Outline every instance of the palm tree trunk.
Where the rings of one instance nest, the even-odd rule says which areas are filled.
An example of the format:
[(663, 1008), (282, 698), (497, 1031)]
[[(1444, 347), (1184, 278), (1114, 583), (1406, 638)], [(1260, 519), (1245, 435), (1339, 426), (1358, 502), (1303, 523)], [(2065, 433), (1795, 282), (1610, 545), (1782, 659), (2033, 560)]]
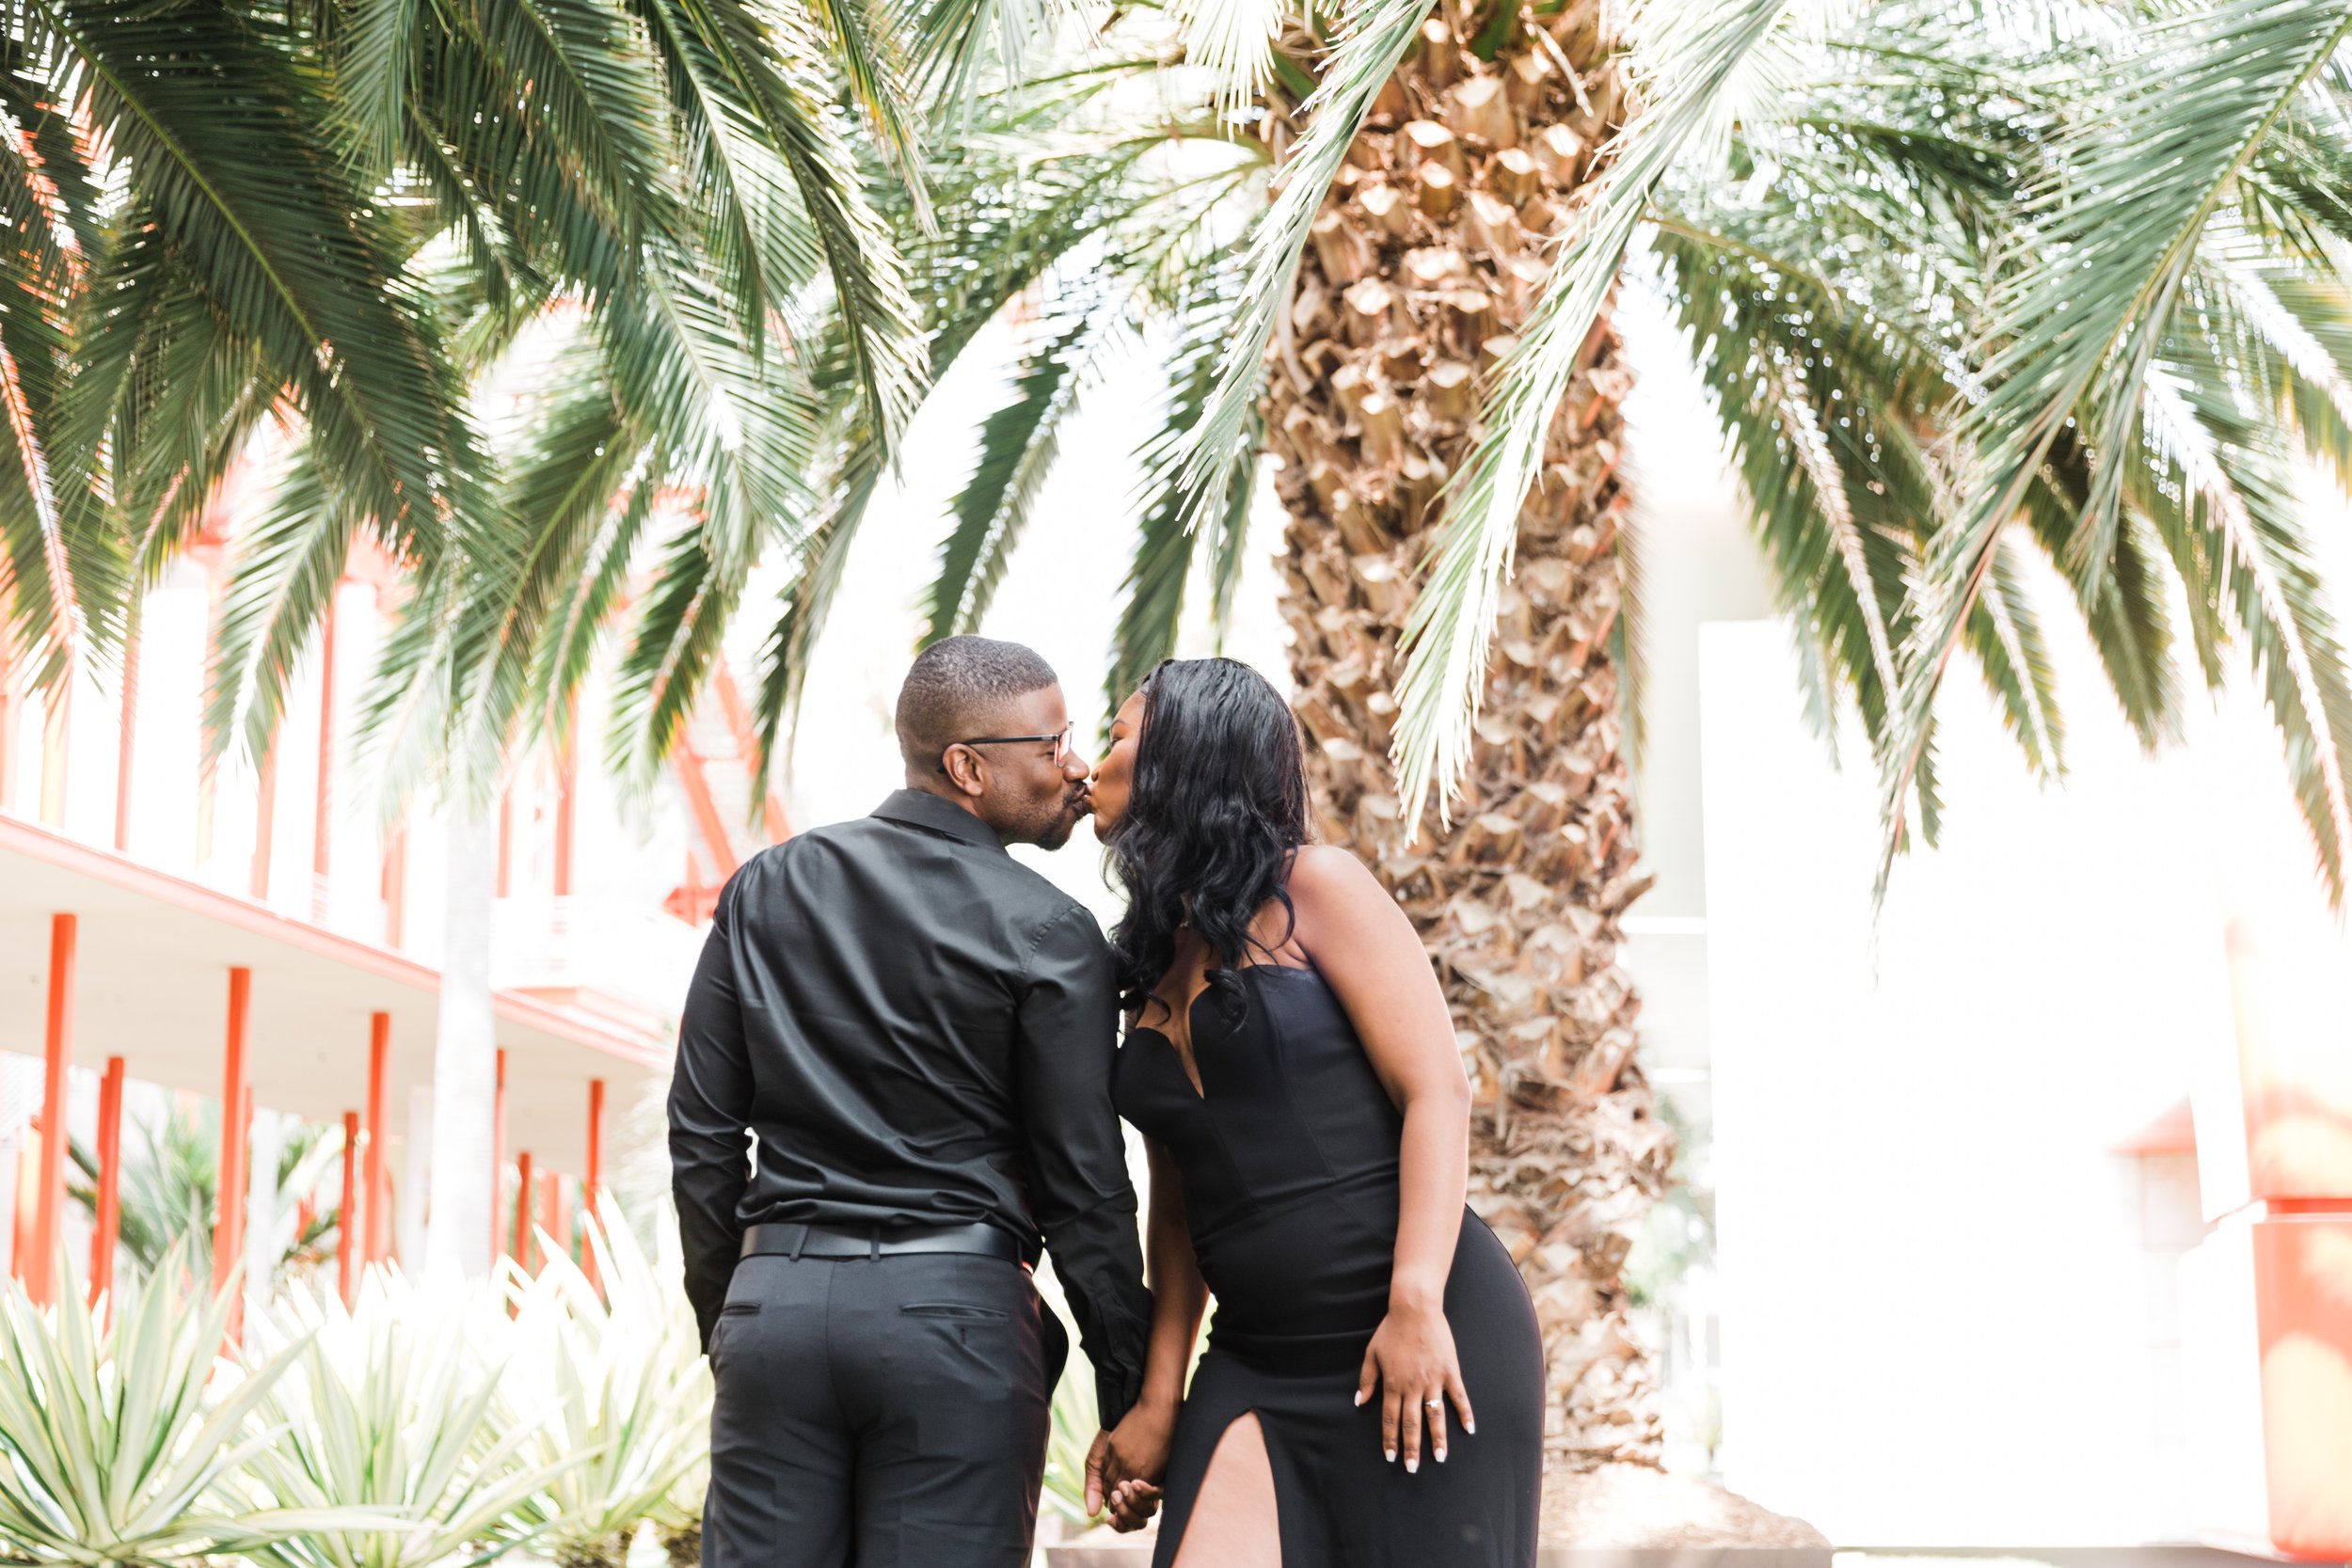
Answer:
[(489, 966), (494, 907), (495, 831), (490, 814), (453, 785), (447, 814), (448, 844), (444, 950), (435, 1059), (430, 1189), (427, 1196), (426, 1272), (476, 1279), (487, 1274), (490, 1260), (497, 1171), (493, 1167), (497, 1055)]
[(1481, 380), (1531, 309), (1549, 255), (1540, 241), (1560, 229), (1618, 115), (1626, 83), (1601, 34), (1599, 0), (1581, 0), (1534, 32), (1524, 11), (1468, 20), (1471, 39), (1502, 40), (1487, 60), (1436, 19), (1389, 86), (1318, 218), (1271, 368), (1269, 412), (1289, 521), (1284, 608), (1323, 833), (1361, 850), (1422, 931), (1444, 981), (1475, 1095), (1471, 1201), (1506, 1243), (1531, 1287), (1545, 1335), (1550, 1388), (1549, 1447), (1572, 1465), (1658, 1461), (1661, 1440), (1650, 1364), (1629, 1327), (1621, 1265), (1667, 1176), (1675, 1147), (1635, 1059), (1637, 998), (1618, 960), (1621, 913), (1651, 880), (1637, 863), (1619, 703), (1619, 405), (1632, 380), (1607, 323), (1597, 326), (1548, 438), (1544, 483), (1527, 499), (1486, 692), (1475, 764), (1450, 819), (1404, 824), (1388, 764), (1399, 638), (1436, 515), (1428, 503), (1462, 459)]

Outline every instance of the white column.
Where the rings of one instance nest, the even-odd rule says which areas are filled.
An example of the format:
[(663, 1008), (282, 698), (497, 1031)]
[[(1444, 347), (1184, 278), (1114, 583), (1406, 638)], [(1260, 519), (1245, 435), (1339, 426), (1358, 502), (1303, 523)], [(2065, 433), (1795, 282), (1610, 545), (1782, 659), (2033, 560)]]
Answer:
[(446, 920), (434, 1077), (436, 1112), (432, 1138), (433, 1193), (423, 1272), (481, 1278), (489, 1268), (496, 1181), (493, 1166), (496, 1049), (490, 977), (497, 849), (494, 808), (474, 807), (453, 785), (447, 818)]
[(284, 1142), (284, 1117), (277, 1112), (257, 1108), (254, 1114), (249, 1143), (243, 1290), (248, 1323), (265, 1309), (276, 1289), (276, 1268), (283, 1255), (284, 1238), (280, 1233), (278, 1172)]
[(397, 1227), (395, 1244), (404, 1268), (412, 1278), (419, 1275), (425, 1253), (426, 1225), (432, 1189), (430, 1176), (434, 1118), (434, 1094), (430, 1086), (419, 1085), (411, 1088), (405, 1125), (402, 1176), (394, 1205)]

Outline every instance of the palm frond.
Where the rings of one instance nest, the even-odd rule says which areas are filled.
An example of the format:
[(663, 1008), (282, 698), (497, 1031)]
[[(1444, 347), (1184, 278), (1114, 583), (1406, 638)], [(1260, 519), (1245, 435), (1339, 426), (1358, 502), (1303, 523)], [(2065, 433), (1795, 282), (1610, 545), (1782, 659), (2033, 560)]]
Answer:
[(1025, 532), (1038, 497), (1059, 454), (1060, 428), (1075, 407), (1094, 353), (1102, 343), (1106, 323), (1085, 309), (1024, 359), (1013, 374), (1009, 401), (991, 414), (981, 424), (979, 451), (972, 474), (949, 504), (953, 525), (941, 549), (939, 571), (925, 594), (920, 646), (976, 629), (987, 611), (1013, 550)]
[(879, 446), (868, 444), (854, 450), (855, 467), (840, 478), (834, 505), (811, 531), (801, 555), (797, 574), (784, 594), (782, 610), (762, 649), (755, 720), (757, 746), (751, 797), (763, 798), (786, 753), (815, 645), (823, 628), (853, 543), (882, 472)]
[(1104, 679), (1106, 713), (1113, 713), (1158, 662), (1173, 655), (1196, 558), (1207, 550), (1211, 617), (1223, 635), (1243, 558), (1263, 432), (1255, 413), (1242, 427), (1228, 463), (1211, 470), (1217, 494), (1205, 499), (1197, 494), (1188, 476), (1189, 438), (1217, 384), (1219, 362), (1240, 299), (1231, 271), (1209, 275), (1179, 319), (1180, 334), (1168, 358), (1171, 388), (1160, 427), (1139, 451), (1145, 499)]
[(467, 504), (481, 458), (430, 315), (406, 284), (393, 224), (356, 184), (326, 142), (329, 112), (294, 59), (295, 40), (266, 10), (213, 12), (204, 32), (177, 11), (118, 0), (38, 0), (17, 15), (53, 70), (87, 82), (90, 116), (129, 177), (133, 207), (169, 234), (175, 257), (199, 293), (251, 334), (277, 382), (290, 390), (336, 483), (398, 552), (433, 550), (447, 510)]
[(2191, 596), (2218, 600), (2242, 630), (2256, 674), (2282, 739), (2290, 777), (2314, 846), (2319, 872), (2333, 900), (2344, 896), (2344, 854), (2352, 843), (2352, 800), (2345, 787), (2352, 771), (2352, 676), (2347, 676), (2342, 636), (2313, 564), (2298, 509), (2284, 440), (2275, 421), (2239, 404), (2211, 386), (2160, 366), (2144, 389), (2139, 434), (2152, 461), (2188, 503), (2166, 520), (2196, 531), (2173, 552), (2205, 568), (2188, 582)]
[[(2174, 644), (2167, 600), (2169, 587), (2159, 564), (2162, 554), (2144, 520), (2146, 509), (2142, 485), (2134, 483), (2126, 491), (2131, 509), (2118, 533), (2109, 570), (2090, 583), (2074, 574), (2061, 574), (2074, 594), (2084, 625), (2123, 715), (2142, 745), (2150, 750), (2181, 735), (2181, 696), (2173, 667)], [(2054, 564), (2061, 560), (2089, 484), (2088, 463), (2072, 436), (2056, 441), (2022, 508), (2022, 522)]]
[[(1940, 538), (1924, 569), (1919, 619), (1883, 771), (1883, 847), (1878, 883), (1882, 896), (1899, 844), (1935, 689), (1994, 568), (2000, 533), (2021, 508), (2045, 457), (2070, 420), (2084, 420), (2092, 474), (2066, 560), (2077, 576), (2094, 577), (2112, 554), (2136, 428), (2153, 363), (2207, 223), (2279, 119), (2352, 27), (2352, 8), (2320, 0), (2222, 0), (2181, 13), (2112, 55), (2084, 86), (2078, 119), (2028, 198), (2030, 248), (2053, 262), (2014, 271), (1997, 290), (1984, 381), (1990, 390), (1967, 411), (1961, 433), (1970, 459), (1964, 513)], [(2341, 796), (2325, 814), (2341, 828), (2348, 815)]]
[(2054, 674), (2013, 543), (2004, 539), (1968, 629), (1968, 642), (2008, 730), (2020, 744), (2031, 768), (2047, 778), (2063, 774), (2064, 726), (2056, 705)]
[(1261, 398), (1263, 363), (1280, 311), (1286, 309), (1311, 223), (1383, 85), (1391, 77), (1435, 0), (1369, 0), (1341, 37), (1315, 91), (1300, 108), (1308, 124), (1279, 172), (1280, 189), (1270, 209), (1260, 218), (1249, 244), (1241, 295), (1248, 303), (1218, 365), (1218, 380), (1185, 445), (1185, 476), (1199, 505), (1217, 506), (1228, 493), (1218, 476), (1230, 467), (1232, 453)]
[(1437, 544), (1404, 632), (1392, 755), (1406, 823), (1417, 822), (1434, 785), (1442, 816), (1470, 756), (1501, 588), (1509, 572), (1519, 512), (1540, 471), (1546, 428), (1565, 394), (1653, 194), (1687, 143), (1717, 129), (1726, 94), (1788, 17), (1790, 0), (1701, 0), (1668, 12), (1652, 41), (1655, 81), (1648, 107), (1615, 140), (1573, 236), (1561, 251), (1517, 345), (1494, 371), (1471, 450), (1449, 484)]
[(1178, 0), (1173, 8), (1186, 41), (1187, 61), (1210, 74), (1212, 99), (1221, 112), (1234, 114), (1255, 98), (1273, 73), (1276, 41), (1295, 13), (1288, 0)]
[(866, 196), (862, 172), (827, 88), (822, 46), (792, 11), (763, 15), (738, 0), (699, 0), (693, 8), (697, 35), (757, 118), (766, 137), (791, 173), (803, 214), (834, 285), (834, 306), (847, 328), (860, 388), (884, 443), (894, 440), (918, 397), (925, 369), (903, 263), (882, 218)]
[(359, 527), (359, 512), (325, 475), (326, 460), (314, 445), (304, 441), (291, 453), (273, 488), (268, 509), (239, 543), (216, 625), (203, 724), (207, 760), (216, 759), (241, 741), (245, 755), (257, 765), (269, 753), (282, 715), (286, 689), (300, 657), (323, 620)]

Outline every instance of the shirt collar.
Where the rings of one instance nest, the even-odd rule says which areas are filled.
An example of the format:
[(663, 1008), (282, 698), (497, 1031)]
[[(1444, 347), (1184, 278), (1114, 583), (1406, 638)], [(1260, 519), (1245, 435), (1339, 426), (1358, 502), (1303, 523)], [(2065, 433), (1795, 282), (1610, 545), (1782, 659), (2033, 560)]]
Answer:
[(905, 788), (894, 792), (871, 814), (876, 816), (942, 833), (978, 846), (1005, 852), (1003, 843), (978, 817), (944, 799), (923, 790)]

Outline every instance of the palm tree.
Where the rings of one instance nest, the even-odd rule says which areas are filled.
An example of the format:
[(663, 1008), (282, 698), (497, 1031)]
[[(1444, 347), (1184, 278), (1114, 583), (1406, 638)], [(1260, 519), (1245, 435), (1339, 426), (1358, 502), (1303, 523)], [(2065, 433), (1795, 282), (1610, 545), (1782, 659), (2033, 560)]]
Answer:
[[(1953, 655), (1965, 650), (2038, 774), (2063, 772), (2063, 727), (2026, 576), (2034, 551), (2058, 567), (2126, 718), (2152, 748), (2175, 733), (2182, 705), (2168, 598), (2178, 595), (2201, 673), (2217, 684), (2241, 642), (2270, 703), (2326, 883), (2341, 895), (2352, 685), (2290, 494), (2297, 456), (2352, 472), (2352, 298), (2340, 267), (2352, 238), (2345, 4), (1881, 5), (1842, 23), (1773, 0), (1653, 3), (1617, 38), (1595, 0), (1525, 6), (1375, 0), (1305, 14), (1267, 0), (1202, 0), (1181, 9), (1189, 63), (1168, 69), (1167, 20), (1145, 12), (1073, 71), (992, 103), (933, 163), (935, 240), (900, 216), (940, 372), (1007, 296), (1025, 295), (1037, 324), (952, 513), (925, 635), (968, 629), (985, 609), (1104, 343), (1136, 327), (1171, 337), (1165, 426), (1141, 453), (1149, 481), (1109, 681), (1114, 702), (1171, 646), (1189, 582), (1227, 603), (1263, 454), (1286, 514), (1283, 607), (1323, 832), (1361, 850), (1422, 930), (1443, 976), (1478, 1096), (1472, 1199), (1511, 1246), (1536, 1296), (1551, 1360), (1555, 1448), (1573, 1464), (1655, 1457), (1659, 1433), (1619, 1269), (1674, 1154), (1636, 1054), (1638, 997), (1619, 961), (1624, 911), (1645, 889), (1627, 772), (1636, 702), (1637, 530), (1618, 408), (1631, 383), (1608, 319), (1629, 260), (1678, 313), (1730, 442), (1824, 722), (1850, 709), (1885, 775), (1887, 849), (1937, 829), (1931, 701)], [(763, 663), (762, 708), (775, 744), (877, 467), (853, 428), (834, 443), (834, 509), (801, 553)]]
[[(405, 419), (430, 473), (351, 480), (338, 437), (306, 443), (230, 597), (215, 726), (257, 744), (353, 528), (384, 531), (419, 569), (367, 732), (398, 791), (456, 754), (475, 780), (519, 736), (556, 732), (641, 554), (659, 558), (627, 621), (611, 760), (640, 783), (674, 739), (762, 551), (791, 567), (762, 667), (760, 718), (773, 752), (841, 565), (914, 397), (917, 333), (941, 373), (1009, 301), (1036, 302), (1039, 326), (961, 496), (929, 604), (930, 636), (968, 626), (985, 608), (1103, 345), (1138, 328), (1176, 341), (1110, 680), (1119, 690), (1169, 647), (1191, 578), (1229, 603), (1261, 456), (1279, 456), (1295, 678), (1326, 832), (1359, 847), (1422, 927), (1441, 967), (1480, 1097), (1474, 1194), (1534, 1287), (1551, 1349), (1559, 1448), (1581, 1463), (1654, 1449), (1618, 1269), (1672, 1153), (1641, 1071), (1618, 918), (1644, 888), (1628, 797), (1635, 537), (1617, 408), (1630, 383), (1607, 319), (1630, 254), (1652, 256), (1738, 450), (1763, 546), (1823, 701), (1856, 713), (1885, 777), (1886, 845), (1934, 834), (1933, 696), (1956, 652), (1982, 673), (2036, 770), (2062, 768), (2062, 732), (2021, 572), (2032, 548), (2059, 565), (2123, 708), (2152, 745), (2176, 721), (2169, 594), (2208, 682), (2242, 641), (2276, 715), (2323, 877), (2341, 892), (2352, 689), (2289, 496), (2292, 459), (2352, 460), (2352, 318), (2338, 261), (2351, 237), (2344, 0), (1879, 4), (1857, 18), (1773, 0), (1654, 0), (1624, 21), (1596, 0), (1357, 0), (1330, 8), (1236, 0), (1121, 11), (1077, 63), (998, 94), (968, 91), (1013, 8), (916, 8), (896, 31), (828, 8), (799, 30), (746, 9), (644, 0), (622, 11), (484, 2), (445, 11), (391, 4), (265, 21), (264, 85), (320, 97), (315, 165), (371, 293), (434, 362)], [(26, 505), (9, 534), (21, 618), (105, 645), (106, 615), (58, 618), (21, 584), (103, 582), (151, 559), (230, 433), (277, 408), (335, 432), (336, 339), (243, 372), (292, 338), (193, 336), (155, 304), (148, 356), (66, 451), (73, 507)], [(149, 201), (153, 226), (11, 259), (38, 299), (67, 298), (79, 254), (126, 255), (109, 299), (172, 299), (180, 185)], [(107, 343), (75, 310), (8, 354), (45, 368), (11, 398), (38, 430), (80, 342)], [(547, 373), (509, 440), (485, 439), (464, 391), (529, 354)], [(839, 64), (863, 123), (834, 114), (818, 61)], [(917, 140), (916, 84), (954, 134)], [(140, 9), (104, 24), (185, 29), (187, 14)], [(172, 62), (194, 47), (177, 31), (133, 54)], [(27, 180), (36, 214), (73, 205)]]
[[(208, 729), (214, 749), (267, 752), (293, 667), (315, 634), (354, 542), (370, 538), (414, 576), (403, 652), (440, 677), (375, 692), (369, 735), (386, 757), (388, 802), (437, 784), (465, 863), (507, 747), (556, 728), (633, 553), (659, 524), (669, 581), (696, 601), (728, 602), (762, 548), (805, 535), (817, 507), (806, 475), (836, 392), (885, 457), (922, 372), (901, 266), (868, 197), (867, 149), (886, 172), (920, 155), (907, 104), (922, 90), (958, 96), (1010, 60), (1032, 19), (977, 0), (942, 0), (902, 11), (754, 0), (294, 0), (252, 8), (204, 0), (36, 0), (0, 19), (0, 195), (18, 242), (0, 255), (8, 309), (0, 314), (0, 520), (9, 634), (37, 680), (57, 687), (121, 657), (140, 592), (187, 543), (224, 474), (269, 426), (281, 451), (268, 513), (244, 532), (215, 634)], [(490, 1101), (486, 967), (477, 962), (446, 990), (435, 1227), (471, 1271), (490, 1222), (486, 1130), (464, 1122)], [(485, 439), (476, 390), (539, 323), (570, 323), (593, 369), (570, 381), (562, 445), (532, 448), (511, 473)], [(672, 735), (716, 639), (708, 611), (683, 636), (630, 648), (621, 684), (634, 715)], [(450, 945), (471, 960), (487, 954), (487, 888), (453, 875)], [(467, 597), (494, 566), (515, 569), (503, 598)]]

